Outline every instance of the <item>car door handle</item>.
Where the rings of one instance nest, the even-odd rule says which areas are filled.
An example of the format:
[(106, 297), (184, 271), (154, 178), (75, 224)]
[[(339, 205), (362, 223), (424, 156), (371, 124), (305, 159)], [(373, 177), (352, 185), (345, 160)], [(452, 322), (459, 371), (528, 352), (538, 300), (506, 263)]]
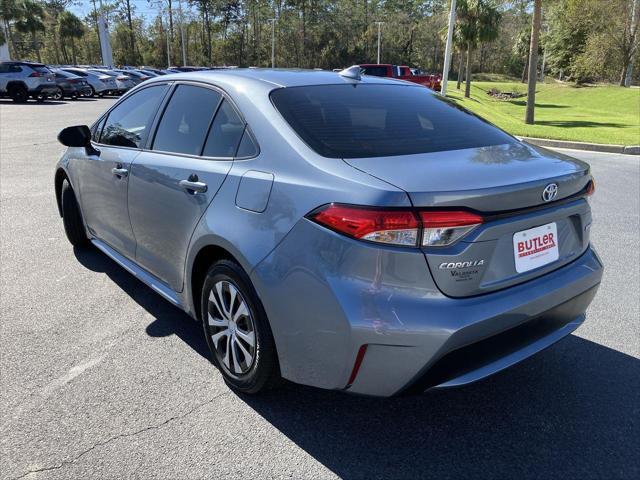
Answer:
[(121, 178), (123, 177), (127, 177), (128, 175), (128, 169), (122, 168), (112, 168), (112, 174), (116, 176)]
[(181, 180), (179, 183), (180, 186), (186, 190), (193, 193), (205, 193), (208, 188), (207, 184), (203, 183), (204, 182), (185, 180)]

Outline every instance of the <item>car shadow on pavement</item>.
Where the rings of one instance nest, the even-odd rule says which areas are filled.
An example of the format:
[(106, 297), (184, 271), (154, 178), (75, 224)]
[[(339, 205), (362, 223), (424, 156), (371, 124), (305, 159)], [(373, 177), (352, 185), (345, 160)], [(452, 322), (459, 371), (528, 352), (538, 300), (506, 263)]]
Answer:
[(172, 305), (161, 297), (154, 291), (141, 282), (104, 254), (95, 248), (90, 247), (86, 248), (74, 248), (74, 254), (76, 258), (84, 267), (96, 272), (104, 273), (137, 303), (154, 317), (154, 321), (146, 327), (146, 333), (153, 337), (162, 337), (172, 335), (176, 335), (202, 357), (209, 359), (209, 353), (200, 323), (195, 321), (180, 309)]
[(477, 384), (454, 390), (434, 391), (421, 395), (383, 399), (361, 397), (291, 385), (261, 397), (241, 396), (242, 400), (315, 459), (342, 478), (638, 478), (640, 467), (637, 454), (640, 441), (638, 422), (640, 363), (638, 359), (575, 336), (570, 336), (557, 345), (520, 365)]
[(26, 106), (24, 105), (31, 106), (46, 106), (63, 105), (69, 102), (65, 100), (58, 101), (54, 100), (47, 100), (43, 102), (39, 102), (30, 99), (29, 101), (21, 103), (17, 103), (10, 99), (0, 99), (0, 105), (7, 105)]
[[(386, 399), (365, 397), (290, 384), (258, 396), (236, 394), (245, 403), (317, 461), (342, 478), (579, 478), (640, 478), (640, 466), (637, 454), (640, 447), (640, 361), (634, 357), (579, 337), (573, 334), (545, 351), (522, 363), (481, 382), (461, 388)], [(163, 299), (97, 249), (74, 249), (77, 260), (88, 269), (106, 274), (155, 319), (145, 330), (151, 337), (177, 335), (199, 355), (208, 359), (208, 350), (199, 324)]]

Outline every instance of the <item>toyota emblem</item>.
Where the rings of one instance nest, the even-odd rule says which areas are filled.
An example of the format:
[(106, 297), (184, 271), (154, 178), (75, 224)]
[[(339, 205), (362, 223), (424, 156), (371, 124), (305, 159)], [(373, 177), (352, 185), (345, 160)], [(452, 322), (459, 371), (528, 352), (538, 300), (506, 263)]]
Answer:
[(558, 186), (556, 183), (552, 183), (547, 185), (544, 189), (542, 193), (542, 197), (545, 202), (549, 202), (553, 200), (557, 196), (558, 190)]

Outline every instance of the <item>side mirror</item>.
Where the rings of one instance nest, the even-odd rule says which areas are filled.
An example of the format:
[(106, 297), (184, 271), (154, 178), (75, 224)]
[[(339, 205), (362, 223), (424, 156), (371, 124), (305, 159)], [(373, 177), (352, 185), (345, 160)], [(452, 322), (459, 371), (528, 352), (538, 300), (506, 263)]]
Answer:
[(85, 147), (87, 155), (99, 155), (99, 151), (94, 148), (91, 144), (91, 132), (88, 126), (84, 125), (77, 126), (72, 126), (64, 128), (58, 135), (58, 141), (62, 144), (68, 147)]
[(91, 134), (89, 127), (85, 125), (78, 126), (71, 126), (63, 129), (58, 136), (58, 141), (62, 144), (68, 147), (85, 147), (90, 144)]

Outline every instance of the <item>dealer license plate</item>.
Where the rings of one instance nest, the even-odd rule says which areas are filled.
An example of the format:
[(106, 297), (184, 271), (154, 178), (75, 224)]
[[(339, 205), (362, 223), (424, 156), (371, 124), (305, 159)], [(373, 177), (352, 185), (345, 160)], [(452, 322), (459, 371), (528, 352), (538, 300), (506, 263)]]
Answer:
[(559, 257), (559, 252), (557, 231), (557, 227), (556, 223), (551, 223), (515, 233), (513, 237), (513, 243), (516, 272), (521, 273), (526, 272), (540, 267), (556, 261)]

